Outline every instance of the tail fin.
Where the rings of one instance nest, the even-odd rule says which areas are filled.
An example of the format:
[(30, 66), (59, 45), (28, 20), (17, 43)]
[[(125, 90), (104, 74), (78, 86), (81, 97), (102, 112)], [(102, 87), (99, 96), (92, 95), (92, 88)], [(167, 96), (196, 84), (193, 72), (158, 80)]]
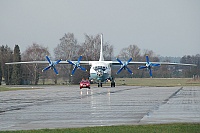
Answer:
[(101, 34), (101, 46), (100, 57), (99, 61), (104, 61), (103, 52), (103, 34)]

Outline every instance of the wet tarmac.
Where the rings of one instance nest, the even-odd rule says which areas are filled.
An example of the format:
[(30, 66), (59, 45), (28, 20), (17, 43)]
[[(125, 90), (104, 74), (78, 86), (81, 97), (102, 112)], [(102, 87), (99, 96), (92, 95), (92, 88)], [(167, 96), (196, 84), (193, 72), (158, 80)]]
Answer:
[(42, 89), (24, 90), (0, 92), (0, 130), (22, 130), (48, 128), (62, 128), (77, 127), (100, 126), (142, 124), (162, 123), (181, 122), (200, 122), (200, 87), (150, 87), (128, 86), (118, 86), (114, 88), (106, 87), (101, 88), (93, 87), (90, 89), (85, 89), (80, 90), (78, 86), (47, 86)]

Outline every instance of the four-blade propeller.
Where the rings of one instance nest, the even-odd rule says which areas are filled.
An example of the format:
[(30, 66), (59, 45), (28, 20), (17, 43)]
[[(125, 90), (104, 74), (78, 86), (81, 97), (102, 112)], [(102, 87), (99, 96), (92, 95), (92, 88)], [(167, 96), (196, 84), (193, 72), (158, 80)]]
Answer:
[(131, 57), (127, 62), (124, 62), (124, 63), (119, 59), (117, 57), (117, 61), (121, 64), (121, 68), (118, 70), (116, 74), (119, 74), (123, 69), (128, 71), (129, 73), (133, 74), (132, 71), (127, 67), (129, 66), (127, 66), (132, 59)]
[[(160, 64), (152, 63), (149, 61), (149, 57), (147, 55), (146, 57), (146, 65), (144, 66), (139, 66), (138, 69), (143, 69), (147, 68), (149, 70), (149, 74), (151, 78), (152, 76), (152, 72), (151, 68), (155, 66), (160, 66)], [(132, 58), (130, 58), (127, 62), (123, 62), (119, 59), (117, 57), (117, 61), (121, 64), (121, 68), (118, 70), (116, 74), (119, 74), (123, 69), (128, 71), (131, 75), (132, 74), (134, 73), (128, 68), (128, 64), (132, 61)], [(72, 69), (71, 77), (75, 72), (77, 68), (78, 68), (84, 71), (87, 71), (86, 68), (82, 67), (80, 64), (80, 62), (82, 58), (82, 56), (79, 57), (77, 62), (73, 62), (69, 60), (67, 60), (68, 63), (74, 66), (73, 71)], [(49, 63), (49, 66), (48, 66), (42, 70), (43, 72), (49, 69), (49, 68), (53, 69), (56, 74), (58, 75), (58, 72), (56, 68), (55, 67), (62, 59), (55, 61), (56, 62), (51, 61), (49, 57), (47, 55), (46, 58)]]
[(56, 74), (58, 75), (58, 72), (56, 68), (54, 67), (58, 64), (60, 64), (58, 63), (62, 60), (61, 59), (56, 61), (56, 62), (51, 61), (49, 57), (47, 55), (46, 58), (49, 63), (49, 66), (48, 66), (41, 71), (43, 72), (49, 69), (49, 68), (53, 69)]
[(139, 66), (138, 69), (142, 69), (146, 68), (150, 71), (149, 72), (150, 77), (152, 77), (152, 72), (151, 68), (155, 66), (160, 66), (160, 64), (152, 63), (149, 61), (149, 57), (147, 55), (146, 58), (146, 66)]
[(86, 68), (82, 67), (80, 64), (80, 62), (82, 58), (82, 56), (79, 57), (77, 62), (73, 62), (69, 60), (67, 60), (68, 63), (74, 66), (74, 68), (73, 68), (71, 76), (75, 73), (76, 69), (79, 68), (84, 71), (87, 71)]

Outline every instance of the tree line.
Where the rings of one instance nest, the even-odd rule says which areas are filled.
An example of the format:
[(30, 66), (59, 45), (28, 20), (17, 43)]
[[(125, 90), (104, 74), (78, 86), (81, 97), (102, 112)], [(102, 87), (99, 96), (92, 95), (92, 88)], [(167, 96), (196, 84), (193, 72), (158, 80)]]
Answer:
[[(58, 76), (52, 71), (42, 72), (42, 69), (46, 67), (49, 64), (23, 64), (9, 65), (5, 65), (6, 62), (31, 61), (44, 61), (47, 54), (52, 60), (56, 60), (60, 59), (65, 60), (70, 60), (77, 61), (80, 55), (83, 56), (82, 60), (89, 60), (93, 61), (95, 60), (99, 60), (100, 50), (100, 35), (90, 35), (84, 34), (85, 38), (84, 42), (80, 43), (78, 41), (75, 37), (73, 33), (67, 33), (60, 39), (60, 43), (54, 48), (54, 58), (49, 52), (48, 48), (36, 43), (34, 43), (26, 48), (26, 50), (21, 54), (19, 45), (15, 45), (14, 50), (9, 47), (5, 45), (0, 46), (0, 63), (1, 61), (0, 70), (0, 81), (8, 85), (31, 84), (38, 84), (39, 80), (40, 79), (44, 85), (48, 78), (53, 81), (56, 85), (58, 78), (63, 80), (63, 84), (69, 83), (77, 83), (83, 78), (89, 78), (89, 72), (84, 72), (80, 70), (76, 71), (73, 77), (70, 76), (73, 66), (69, 65), (64, 65), (58, 64), (56, 67), (59, 72)], [(163, 66), (159, 68), (153, 68), (153, 77), (165, 78), (180, 77), (191, 77), (194, 75), (200, 75), (200, 54), (195, 55), (191, 55), (183, 56), (180, 61), (182, 63), (190, 63), (197, 64), (197, 67), (169, 66)], [(130, 58), (133, 58), (133, 61), (146, 61), (144, 56), (148, 55), (151, 61), (159, 62), (160, 60), (158, 56), (151, 50), (141, 50), (137, 45), (133, 44), (125, 48), (121, 49), (120, 53), (116, 56), (120, 59), (126, 61)], [(116, 75), (116, 73), (120, 66), (112, 66), (112, 75), (117, 78), (118, 77), (145, 78), (149, 77), (149, 73), (144, 70), (137, 70), (138, 65), (129, 66), (129, 68), (134, 71), (132, 76), (127, 71), (122, 71), (120, 74)], [(104, 58), (106, 60), (115, 60), (113, 48), (114, 46), (105, 41), (103, 46)], [(89, 70), (90, 66), (83, 66)]]

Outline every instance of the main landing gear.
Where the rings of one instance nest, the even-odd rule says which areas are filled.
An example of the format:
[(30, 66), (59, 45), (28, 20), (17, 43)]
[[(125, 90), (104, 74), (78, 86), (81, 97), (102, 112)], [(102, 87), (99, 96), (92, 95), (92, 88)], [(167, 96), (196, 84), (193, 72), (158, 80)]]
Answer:
[[(111, 87), (115, 87), (115, 81), (113, 81), (115, 80), (111, 81)], [(102, 87), (102, 83), (98, 83), (98, 87)]]
[(111, 82), (111, 87), (115, 87), (115, 81), (113, 79)]
[(98, 83), (98, 87), (102, 87), (102, 83)]

